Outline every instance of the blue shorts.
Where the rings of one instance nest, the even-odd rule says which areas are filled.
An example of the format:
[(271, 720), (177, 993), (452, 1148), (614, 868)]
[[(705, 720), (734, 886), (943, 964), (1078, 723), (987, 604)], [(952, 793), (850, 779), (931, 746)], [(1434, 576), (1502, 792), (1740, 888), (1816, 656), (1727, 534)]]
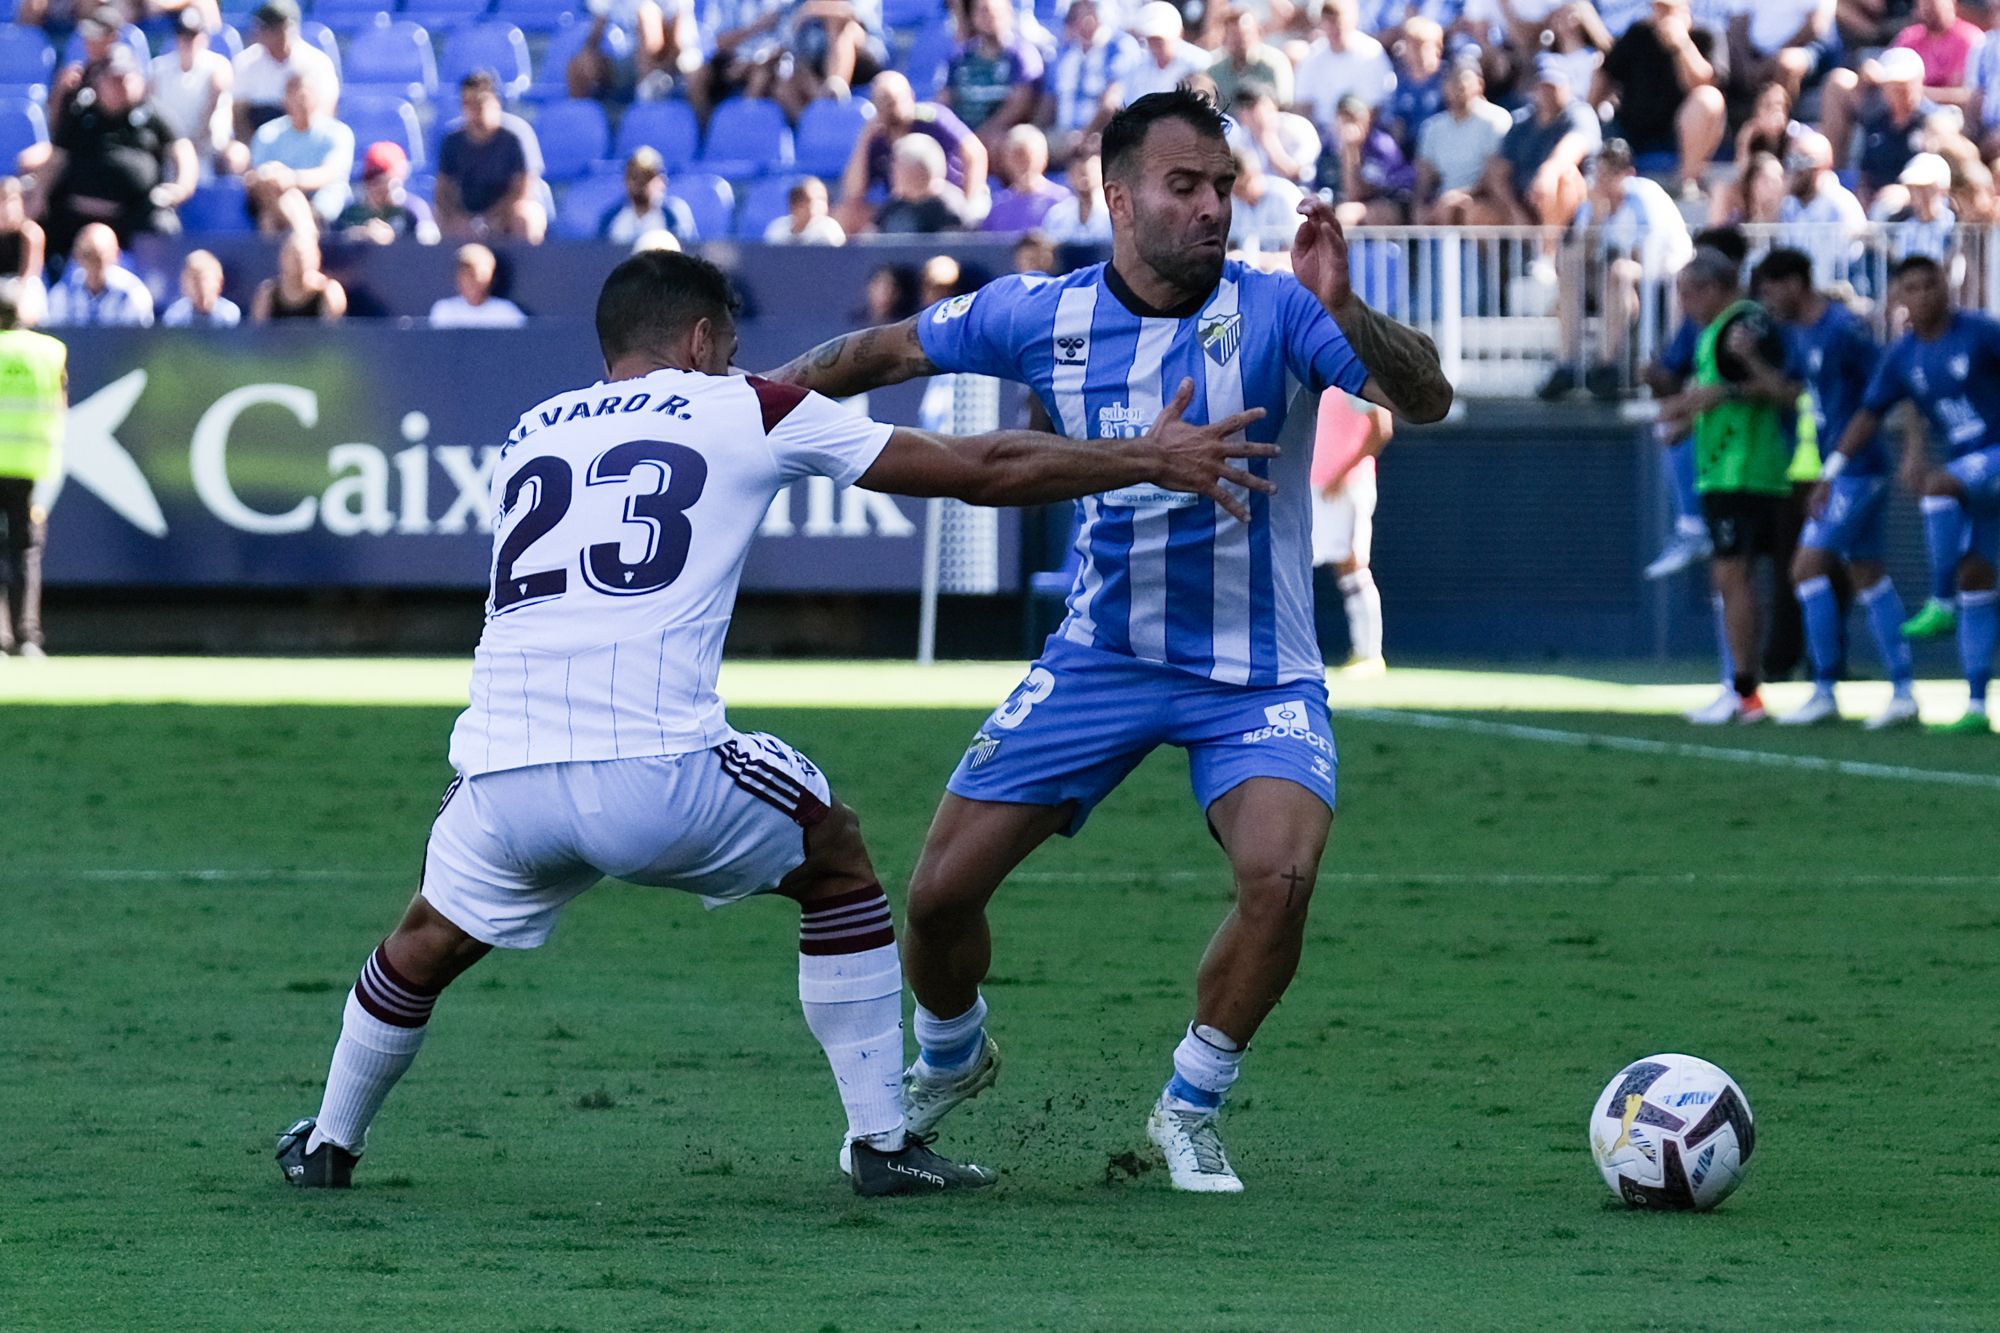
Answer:
[(1809, 517), (1799, 542), (1801, 547), (1826, 551), (1842, 559), (1880, 562), (1886, 551), (1885, 524), (1890, 483), (1884, 476), (1853, 476), (1842, 474), (1831, 481), (1825, 508), (1820, 515)]
[(1949, 461), (1944, 467), (1966, 490), (1967, 531), (1967, 552), (1989, 564), (2000, 563), (2000, 445), (1969, 452)]
[(1074, 836), (1094, 809), (1154, 748), (1167, 743), (1188, 751), (1192, 788), (1202, 810), (1248, 779), (1266, 777), (1294, 781), (1335, 807), (1337, 760), (1323, 681), (1305, 680), (1270, 687), (1224, 684), (1181, 670), (1053, 638), (1021, 684), (981, 727), (947, 785), (952, 794), (979, 801), (1073, 807), (1065, 833)]

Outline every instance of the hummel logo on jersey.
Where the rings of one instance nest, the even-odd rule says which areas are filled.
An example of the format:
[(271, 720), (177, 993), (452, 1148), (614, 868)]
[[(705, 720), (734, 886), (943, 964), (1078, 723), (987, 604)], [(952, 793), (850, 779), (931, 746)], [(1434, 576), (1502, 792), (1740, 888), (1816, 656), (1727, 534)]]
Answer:
[(940, 305), (933, 315), (933, 323), (941, 325), (962, 316), (969, 311), (974, 300), (974, 294), (964, 294), (951, 298)]
[(1079, 365), (1085, 362), (1084, 349), (1087, 341), (1084, 337), (1071, 335), (1055, 337), (1056, 361), (1062, 365)]
[(1242, 339), (1242, 319), (1239, 312), (1205, 319), (1199, 326), (1198, 333), (1206, 354), (1218, 365), (1225, 365), (1234, 357)]

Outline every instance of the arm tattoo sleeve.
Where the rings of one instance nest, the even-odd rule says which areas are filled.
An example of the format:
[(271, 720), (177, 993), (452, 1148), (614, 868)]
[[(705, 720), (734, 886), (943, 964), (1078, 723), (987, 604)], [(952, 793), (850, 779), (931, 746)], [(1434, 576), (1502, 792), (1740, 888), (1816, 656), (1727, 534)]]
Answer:
[(838, 399), (935, 372), (936, 368), (924, 352), (919, 342), (914, 319), (896, 324), (872, 327), (831, 339), (765, 375), (772, 380), (794, 384)]
[(1428, 336), (1378, 313), (1356, 299), (1335, 318), (1364, 367), (1391, 400), (1398, 414), (1416, 422), (1433, 422), (1443, 418), (1453, 402), (1453, 389), (1442, 369), (1436, 347)]

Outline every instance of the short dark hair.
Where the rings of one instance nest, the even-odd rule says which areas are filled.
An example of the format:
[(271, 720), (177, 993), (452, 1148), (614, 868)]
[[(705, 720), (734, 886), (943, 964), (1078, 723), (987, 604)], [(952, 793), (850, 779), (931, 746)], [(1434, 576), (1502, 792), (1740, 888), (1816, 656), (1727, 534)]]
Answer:
[(633, 255), (621, 262), (606, 279), (597, 303), (595, 321), (603, 357), (608, 367), (632, 351), (660, 347), (702, 319), (734, 318), (742, 302), (723, 270), (704, 258), (678, 251), (652, 250)]
[(1943, 271), (1941, 265), (1931, 256), (1920, 254), (1911, 254), (1892, 264), (1887, 272), (1890, 280), (1898, 279), (1912, 272), (1927, 271), (1941, 276)]
[(1598, 166), (1619, 171), (1630, 171), (1634, 169), (1634, 156), (1629, 144), (1625, 139), (1613, 137), (1605, 140), (1597, 152), (1595, 160)]
[(477, 69), (465, 75), (459, 83), (460, 96), (473, 93), (493, 93), (497, 95), (498, 87), (496, 78), (489, 70)]
[(1224, 140), (1228, 122), (1211, 97), (1184, 84), (1171, 90), (1148, 94), (1137, 99), (1114, 114), (1102, 131), (1101, 155), (1103, 172), (1108, 178), (1125, 169), (1155, 123), (1165, 120), (1180, 120), (1205, 137)]
[(1767, 282), (1799, 281), (1810, 287), (1813, 283), (1813, 268), (1811, 258), (1803, 252), (1793, 248), (1779, 248), (1771, 251), (1753, 268), (1751, 277), (1753, 286)]
[(1681, 270), (1681, 277), (1728, 290), (1736, 289), (1740, 284), (1740, 260), (1731, 257), (1719, 249), (1703, 245), (1699, 247)]
[(1717, 250), (1740, 266), (1748, 256), (1749, 247), (1747, 237), (1740, 227), (1733, 225), (1723, 225), (1704, 229), (1694, 235), (1693, 240), (1695, 247)]

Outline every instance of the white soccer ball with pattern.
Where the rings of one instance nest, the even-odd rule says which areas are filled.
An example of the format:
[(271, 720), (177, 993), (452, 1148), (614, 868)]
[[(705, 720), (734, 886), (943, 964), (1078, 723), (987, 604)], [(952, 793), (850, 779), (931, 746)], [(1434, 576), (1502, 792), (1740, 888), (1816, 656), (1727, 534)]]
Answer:
[(1589, 1139), (1598, 1168), (1611, 1192), (1633, 1208), (1704, 1211), (1717, 1205), (1741, 1184), (1754, 1148), (1753, 1118), (1747, 1098), (1727, 1072), (1708, 1062), (1685, 1054), (1660, 1054), (1631, 1063), (1609, 1082), (1597, 1100), (1589, 1125)]

